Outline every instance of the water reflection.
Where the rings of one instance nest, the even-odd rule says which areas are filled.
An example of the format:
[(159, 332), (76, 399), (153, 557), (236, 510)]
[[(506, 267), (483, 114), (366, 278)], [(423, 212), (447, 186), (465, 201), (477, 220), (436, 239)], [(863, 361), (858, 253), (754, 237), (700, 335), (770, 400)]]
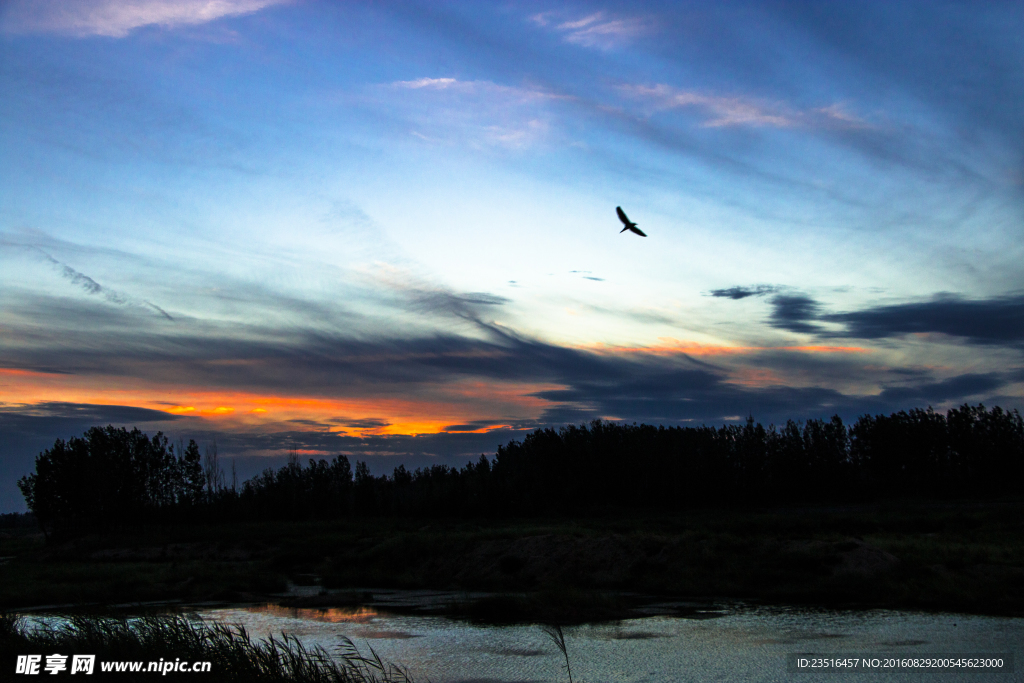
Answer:
[(302, 620), (319, 621), (334, 623), (368, 623), (379, 616), (378, 610), (367, 606), (352, 607), (320, 608), (303, 608), (287, 607), (269, 603), (243, 608), (248, 612), (256, 614), (264, 613), (270, 615)]
[[(851, 612), (756, 608), (737, 606), (717, 610), (715, 620), (659, 616), (567, 628), (564, 633), (575, 679), (593, 682), (750, 681), (754, 682), (848, 680), (849, 672), (802, 674), (788, 672), (786, 656), (797, 651), (831, 655), (858, 653), (896, 653), (902, 656), (926, 653), (1014, 652), (1018, 661), (1023, 663), (1024, 619), (925, 614), (889, 611)], [(537, 626), (481, 626), (437, 616), (395, 615), (379, 607), (318, 609), (263, 606), (203, 611), (204, 618), (244, 625), (255, 637), (290, 633), (333, 652), (344, 635), (365, 649), (371, 647), (385, 659), (407, 666), (416, 679), (439, 683), (565, 681), (562, 656)], [(904, 672), (867, 675), (889, 681), (962, 681), (962, 672)], [(1021, 673), (971, 672), (970, 681), (1024, 681)]]

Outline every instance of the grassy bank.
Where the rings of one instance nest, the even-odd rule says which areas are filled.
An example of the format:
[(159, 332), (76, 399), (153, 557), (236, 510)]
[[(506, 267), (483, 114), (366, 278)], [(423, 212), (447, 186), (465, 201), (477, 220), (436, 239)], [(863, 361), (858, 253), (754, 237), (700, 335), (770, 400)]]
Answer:
[(319, 583), (327, 589), (374, 588), (446, 588), (497, 592), (488, 606), (454, 606), (465, 613), (527, 621), (569, 616), (576, 620), (625, 614), (635, 602), (615, 595), (625, 592), (693, 598), (731, 598), (767, 602), (839, 606), (913, 608), (991, 614), (1024, 614), (1024, 500), (998, 502), (941, 504), (911, 502), (850, 507), (731, 511), (709, 510), (670, 515), (632, 516), (614, 513), (584, 519), (496, 521), (369, 519), (323, 523), (214, 525), (141, 530), (93, 536), (45, 547), (41, 538), (11, 532), (0, 540), (0, 556), (14, 556), (0, 566), (0, 605), (8, 607), (85, 602), (106, 604), (154, 600), (257, 600), (285, 589), (286, 583)]
[[(71, 654), (88, 654), (96, 657), (92, 675), (102, 679), (109, 677), (122, 681), (146, 680), (156, 674), (145, 670), (151, 661), (161, 665), (160, 675), (173, 679), (194, 676), (193, 672), (176, 673), (169, 664), (209, 662), (209, 670), (202, 672), (202, 680), (214, 682), (347, 683), (396, 683), (410, 680), (401, 668), (381, 661), (376, 655), (364, 656), (348, 641), (334, 658), (322, 648), (307, 649), (298, 639), (286, 636), (282, 639), (254, 640), (241, 628), (208, 623), (182, 616), (150, 616), (130, 619), (91, 616), (73, 616), (60, 626), (29, 628), (17, 616), (0, 614), (0, 658), (6, 671), (11, 671), (18, 655), (58, 653), (69, 656), (64, 665), (71, 671)], [(113, 672), (104, 675), (103, 662), (142, 662), (141, 673)]]

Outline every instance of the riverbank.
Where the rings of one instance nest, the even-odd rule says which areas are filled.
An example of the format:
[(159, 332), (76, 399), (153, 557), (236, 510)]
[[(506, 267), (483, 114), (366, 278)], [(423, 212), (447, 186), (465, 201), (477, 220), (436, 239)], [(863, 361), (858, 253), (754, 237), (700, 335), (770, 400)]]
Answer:
[(1024, 500), (980, 503), (894, 503), (838, 508), (694, 511), (686, 514), (633, 516), (615, 513), (573, 520), (446, 520), (356, 519), (327, 522), (213, 525), (149, 529), (90, 536), (47, 546), (37, 533), (6, 531), (0, 545), (0, 606), (6, 609), (90, 603), (98, 606), (166, 600), (243, 602), (282, 601), (289, 585), (307, 585), (309, 607), (356, 603), (364, 587), (488, 592), (482, 599), (452, 603), (451, 609), (472, 618), (497, 621), (576, 621), (616, 617), (636, 608), (634, 596), (670, 596), (698, 602), (724, 598), (766, 603), (865, 608), (878, 607), (1024, 616)]

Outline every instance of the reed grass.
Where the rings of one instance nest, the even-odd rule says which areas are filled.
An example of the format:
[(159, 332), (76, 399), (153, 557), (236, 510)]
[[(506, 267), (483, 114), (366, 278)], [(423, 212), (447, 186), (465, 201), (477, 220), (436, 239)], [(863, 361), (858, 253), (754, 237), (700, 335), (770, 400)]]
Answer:
[(542, 630), (554, 643), (563, 656), (565, 661), (564, 667), (568, 677), (569, 683), (574, 683), (563, 630), (560, 625), (554, 625), (543, 625)]
[[(208, 682), (343, 683), (412, 683), (408, 672), (402, 667), (383, 661), (371, 647), (365, 655), (347, 638), (342, 638), (335, 656), (319, 646), (307, 647), (294, 636), (282, 634), (281, 638), (255, 639), (241, 626), (206, 622), (194, 616), (162, 615), (127, 618), (72, 615), (56, 624), (28, 624), (22, 617), (9, 613), (0, 615), (0, 655), (5, 669), (21, 654), (96, 654), (96, 675), (102, 678), (99, 663), (105, 661), (173, 661), (178, 658), (192, 662), (209, 661), (212, 665), (210, 673), (167, 674), (167, 679), (186, 678)], [(142, 672), (108, 674), (119, 681), (150, 680), (154, 674)]]

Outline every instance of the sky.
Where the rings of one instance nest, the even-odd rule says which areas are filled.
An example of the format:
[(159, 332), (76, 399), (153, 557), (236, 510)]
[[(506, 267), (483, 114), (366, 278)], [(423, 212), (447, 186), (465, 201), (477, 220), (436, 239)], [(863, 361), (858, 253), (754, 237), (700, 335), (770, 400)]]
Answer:
[[(1019, 3), (621, 2), (337, 2), (298, 0), (3, 0), (0, 4), (0, 512), (25, 509), (15, 484), (42, 450), (93, 425), (127, 426), (211, 446), (249, 475), (293, 452), (306, 459), (344, 454), (384, 472), (397, 465), (459, 464), (537, 429), (599, 419), (665, 425), (720, 425), (752, 417), (764, 424), (969, 403), (1024, 409), (1024, 6)], [(621, 206), (647, 237), (622, 232), (614, 207)]]

